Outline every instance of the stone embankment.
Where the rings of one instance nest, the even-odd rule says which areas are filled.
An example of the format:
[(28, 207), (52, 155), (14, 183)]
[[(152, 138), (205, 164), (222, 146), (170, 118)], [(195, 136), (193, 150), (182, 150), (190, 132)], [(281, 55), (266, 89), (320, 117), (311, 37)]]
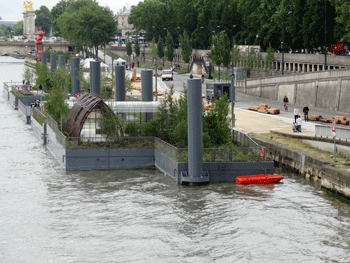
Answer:
[(277, 165), (291, 169), (300, 174), (306, 178), (320, 182), (321, 186), (329, 190), (333, 191), (350, 198), (350, 176), (349, 172), (338, 168), (329, 162), (311, 156), (306, 152), (289, 148), (288, 146), (264, 139), (256, 137), (254, 137), (254, 140), (261, 145), (266, 147), (266, 158), (273, 160)]

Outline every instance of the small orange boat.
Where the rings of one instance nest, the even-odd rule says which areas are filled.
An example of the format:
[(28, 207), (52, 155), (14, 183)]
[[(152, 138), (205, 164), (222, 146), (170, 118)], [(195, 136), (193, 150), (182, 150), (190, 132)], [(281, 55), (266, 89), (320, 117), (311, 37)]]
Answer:
[(237, 176), (235, 180), (237, 184), (266, 184), (276, 182), (278, 182), (284, 178), (282, 175), (263, 174), (258, 174), (260, 175), (250, 176)]

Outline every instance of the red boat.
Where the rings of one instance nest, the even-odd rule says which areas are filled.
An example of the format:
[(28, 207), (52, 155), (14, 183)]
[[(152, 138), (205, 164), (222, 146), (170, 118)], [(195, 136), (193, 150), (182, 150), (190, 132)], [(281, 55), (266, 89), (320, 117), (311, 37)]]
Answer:
[(237, 184), (266, 184), (276, 182), (278, 182), (284, 178), (282, 175), (263, 174), (258, 174), (260, 175), (250, 176), (237, 176), (235, 180)]

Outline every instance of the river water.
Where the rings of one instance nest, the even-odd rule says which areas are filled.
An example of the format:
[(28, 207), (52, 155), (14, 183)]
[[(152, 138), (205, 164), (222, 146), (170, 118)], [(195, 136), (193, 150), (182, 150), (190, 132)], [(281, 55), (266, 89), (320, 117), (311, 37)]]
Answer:
[(281, 183), (264, 186), (243, 186), (232, 184), (215, 184), (199, 187), (185, 187), (177, 185), (170, 179), (157, 171), (151, 170), (87, 171), (68, 172), (62, 169), (50, 153), (32, 133), (31, 128), (19, 118), (18, 114), (2, 96), (2, 82), (21, 81), (24, 68), (23, 61), (7, 57), (0, 57), (0, 80), (1, 86), (0, 115), (0, 262), (227, 262), (350, 262), (350, 202), (321, 189), (318, 185), (307, 181), (294, 174), (282, 172), (285, 178)]

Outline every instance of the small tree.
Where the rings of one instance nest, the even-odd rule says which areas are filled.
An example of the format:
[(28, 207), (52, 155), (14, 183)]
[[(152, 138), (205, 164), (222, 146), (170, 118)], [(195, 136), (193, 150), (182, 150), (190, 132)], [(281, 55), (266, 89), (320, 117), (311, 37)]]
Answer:
[(66, 89), (69, 83), (69, 78), (67, 78), (68, 70), (63, 67), (61, 67), (56, 69), (56, 70), (52, 77), (52, 82), (54, 84), (50, 92), (46, 104), (45, 102), (45, 107), (49, 114), (62, 126), (62, 120), (65, 119), (69, 112), (69, 108), (65, 101), (66, 97), (65, 89)]
[(126, 48), (127, 54), (129, 58), (130, 59), (131, 59), (132, 51), (132, 46), (130, 41), (128, 40), (127, 39)]
[(220, 67), (222, 63), (226, 68), (229, 64), (230, 60), (230, 47), (229, 40), (226, 33), (222, 32), (218, 34), (213, 36), (211, 49), (208, 55), (215, 65), (217, 65), (219, 69), (219, 81), (220, 79)]
[(271, 68), (272, 66), (272, 62), (276, 61), (275, 60), (274, 55), (275, 50), (271, 47), (271, 44), (270, 44), (268, 49), (267, 50), (267, 54), (265, 60), (266, 64), (266, 68)]
[(233, 44), (231, 54), (231, 61), (233, 65), (237, 65), (240, 59), (240, 53), (239, 53), (235, 38), (233, 38)]
[(25, 67), (25, 69), (22, 76), (24, 80), (26, 80), (30, 82), (31, 83), (33, 82), (35, 74), (34, 76), (34, 74), (33, 69), (32, 71), (29, 67)]
[(155, 43), (155, 39), (154, 37), (149, 47), (150, 51), (149, 53), (153, 58), (153, 60), (156, 56), (157, 58), (157, 44)]
[(263, 66), (261, 65), (263, 60), (263, 58), (261, 52), (259, 52), (256, 58), (257, 63), (257, 67), (259, 68)]
[(190, 57), (192, 53), (192, 42), (189, 36), (185, 30), (184, 31), (182, 37), (180, 34), (180, 39), (181, 47), (180, 45), (181, 50), (182, 58), (186, 64), (187, 62), (188, 64), (188, 68), (189, 70), (189, 65)]
[(167, 33), (165, 44), (166, 42), (166, 50), (165, 54), (168, 61), (172, 62), (173, 61), (174, 53), (174, 43), (173, 38), (169, 31)]
[(45, 89), (49, 90), (51, 89), (53, 85), (51, 77), (51, 73), (47, 66), (46, 66), (40, 62), (37, 62), (35, 66), (34, 72), (36, 76), (35, 84), (36, 82), (35, 88), (38, 89), (41, 84)]
[(159, 58), (163, 59), (163, 67), (164, 65), (164, 47), (163, 40), (161, 36), (159, 36), (157, 44), (157, 54)]
[(140, 49), (138, 37), (138, 34), (136, 34), (135, 42), (134, 47), (135, 56), (136, 56), (138, 62), (138, 58), (140, 54)]

